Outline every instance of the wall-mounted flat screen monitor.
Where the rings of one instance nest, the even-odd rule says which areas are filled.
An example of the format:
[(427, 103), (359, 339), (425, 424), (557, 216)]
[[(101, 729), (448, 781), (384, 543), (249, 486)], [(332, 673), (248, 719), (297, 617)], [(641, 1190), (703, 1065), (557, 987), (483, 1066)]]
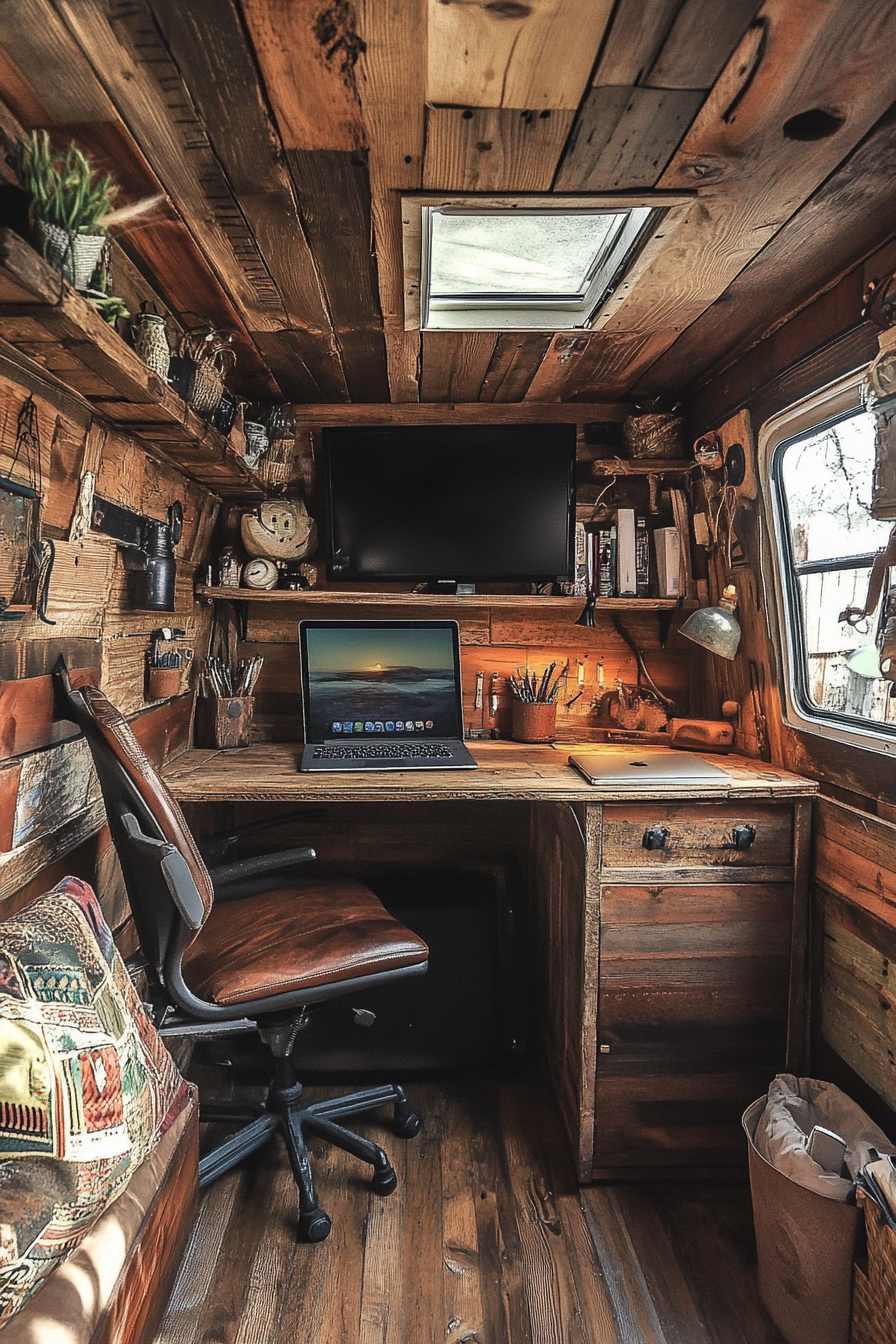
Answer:
[(370, 581), (376, 580), (539, 581), (568, 577), (573, 562), (575, 433), (574, 424), (539, 424), (524, 426), (451, 426), (376, 428), (332, 428), (324, 430), (329, 538), (327, 575), (331, 580)]

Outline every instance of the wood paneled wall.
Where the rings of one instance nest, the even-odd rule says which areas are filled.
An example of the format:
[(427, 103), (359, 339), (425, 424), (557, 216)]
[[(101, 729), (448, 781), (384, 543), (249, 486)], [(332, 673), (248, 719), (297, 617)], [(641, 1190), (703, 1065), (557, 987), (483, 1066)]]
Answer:
[[(499, 737), (510, 738), (512, 695), (508, 677), (526, 665), (539, 673), (554, 660), (560, 669), (569, 659), (567, 691), (558, 706), (558, 736), (564, 740), (587, 738), (597, 722), (592, 700), (613, 689), (617, 676), (631, 686), (638, 680), (635, 659), (605, 614), (599, 613), (593, 630), (575, 625), (575, 613), (567, 609), (551, 612), (548, 599), (529, 606), (516, 609), (465, 606), (461, 609), (378, 606), (369, 610), (372, 619), (458, 619), (460, 628), (465, 727), (479, 729), (497, 728)], [(249, 607), (247, 642), (241, 646), (240, 656), (264, 655), (265, 663), (256, 693), (255, 740), (301, 741), (302, 729), (297, 633), (298, 613), (296, 606), (272, 606)], [(624, 625), (641, 648), (651, 675), (685, 715), (689, 706), (688, 643), (675, 635), (662, 648), (656, 613), (623, 613)], [(335, 604), (305, 609), (315, 619), (356, 619), (364, 610)], [(489, 716), (490, 677), (497, 671), (499, 707), (496, 717)], [(484, 671), (483, 707), (474, 709), (476, 674)]]
[[(149, 456), (141, 445), (91, 419), (87, 406), (58, 388), (35, 368), (25, 369), (0, 348), (0, 473), (24, 480), (21, 460), (13, 470), (18, 415), (29, 393), (34, 396), (41, 441), (42, 534), (54, 540), (57, 555), (50, 583), (46, 625), (33, 612), (16, 621), (0, 622), (0, 918), (71, 872), (95, 883), (107, 918), (126, 946), (130, 937), (128, 908), (88, 747), (71, 724), (54, 720), (51, 670), (62, 654), (76, 683), (100, 685), (129, 718), (139, 740), (155, 762), (167, 760), (189, 746), (192, 709), (189, 668), (183, 670), (179, 695), (159, 702), (146, 699), (146, 664), (152, 630), (170, 623), (186, 630), (180, 648), (204, 650), (209, 621), (206, 609), (193, 603), (193, 573), (209, 544), (220, 501), (172, 467)], [(177, 550), (176, 611), (169, 614), (136, 610), (132, 605), (121, 551), (114, 540), (91, 529), (81, 501), (81, 483), (91, 474), (100, 497), (156, 519), (164, 519), (169, 505), (178, 498), (184, 506), (184, 533)], [(5, 549), (0, 557), (3, 596), (12, 597), (15, 558)]]
[[(814, 943), (811, 968), (813, 1008), (813, 1071), (838, 1083), (896, 1135), (896, 1076), (893, 1071), (894, 1034), (889, 973), (896, 947), (896, 775), (890, 758), (796, 730), (784, 723), (778, 633), (766, 607), (772, 577), (768, 561), (768, 532), (762, 517), (764, 481), (757, 477), (756, 436), (766, 419), (811, 393), (868, 364), (879, 352), (875, 327), (861, 319), (862, 295), (869, 281), (890, 275), (896, 263), (896, 247), (891, 243), (868, 257), (737, 358), (724, 361), (692, 391), (689, 406), (693, 434), (718, 429), (727, 444), (737, 439), (749, 449), (751, 460), (737, 515), (733, 579), (738, 587), (743, 640), (734, 664), (708, 657), (694, 683), (696, 696), (735, 698), (740, 704), (738, 747), (820, 781), (824, 796), (815, 805), (815, 852), (812, 860)], [(710, 592), (716, 597), (727, 574), (717, 554), (708, 563)]]

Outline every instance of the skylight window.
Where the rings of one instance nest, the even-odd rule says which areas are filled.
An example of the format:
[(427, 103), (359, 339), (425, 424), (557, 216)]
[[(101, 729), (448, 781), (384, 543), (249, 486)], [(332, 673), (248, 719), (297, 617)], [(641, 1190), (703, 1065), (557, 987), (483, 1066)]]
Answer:
[(412, 290), (417, 321), (410, 324), (429, 330), (587, 330), (622, 280), (665, 211), (640, 201), (593, 202), (593, 198), (544, 198), (509, 201), (443, 201), (431, 204), (414, 197), (406, 214), (406, 253), (411, 216), (420, 228), (413, 241), (419, 249), (420, 291)]

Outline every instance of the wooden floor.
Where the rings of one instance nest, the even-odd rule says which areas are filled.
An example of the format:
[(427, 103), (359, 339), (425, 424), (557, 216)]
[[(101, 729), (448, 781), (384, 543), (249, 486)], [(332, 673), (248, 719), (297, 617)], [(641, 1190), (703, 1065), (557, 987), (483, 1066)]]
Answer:
[(784, 1344), (757, 1300), (752, 1226), (747, 1183), (609, 1185), (578, 1189), (565, 1159), (554, 1106), (532, 1081), (470, 1078), (417, 1083), (408, 1089), (425, 1114), (425, 1130), (406, 1144), (370, 1123), (365, 1132), (381, 1136), (399, 1175), (398, 1191), (386, 1200), (369, 1194), (360, 1163), (316, 1141), (312, 1150), (321, 1202), (334, 1222), (329, 1240), (314, 1248), (295, 1243), (296, 1197), (282, 1143), (277, 1141), (208, 1191), (155, 1344)]

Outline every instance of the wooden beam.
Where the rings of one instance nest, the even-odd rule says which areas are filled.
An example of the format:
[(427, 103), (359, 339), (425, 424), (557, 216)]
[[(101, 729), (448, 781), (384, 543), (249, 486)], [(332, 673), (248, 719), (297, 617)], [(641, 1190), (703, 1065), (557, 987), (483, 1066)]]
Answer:
[(286, 158), (299, 197), (302, 221), (326, 295), (351, 397), (360, 400), (389, 400), (389, 391), (375, 261), (371, 248), (370, 191), (365, 152), (286, 150)]
[[(152, 0), (151, 6), (159, 31), (188, 88), (216, 156), (220, 160), (279, 294), (289, 326), (329, 340), (320, 342), (322, 363), (340, 362), (323, 290), (299, 216), (293, 183), (285, 166), (280, 141), (267, 112), (254, 63), (234, 0), (222, 0), (212, 8), (198, 0)], [(297, 395), (290, 387), (290, 360), (275, 358), (273, 366), (285, 396)], [(312, 361), (316, 348), (309, 344), (305, 349), (306, 363)]]
[(677, 15), (645, 82), (649, 86), (665, 89), (694, 90), (711, 88), (762, 5), (760, 0), (727, 0), (721, 5), (715, 0), (686, 0)]
[(422, 352), (421, 396), (426, 402), (451, 401), (472, 402), (477, 401), (494, 353), (497, 339), (496, 332), (427, 332), (423, 333)]
[(573, 111), (544, 109), (539, 112), (509, 108), (481, 108), (433, 107), (428, 110), (423, 188), (441, 191), (548, 191), (551, 187), (556, 167), (573, 122)]
[(590, 88), (578, 117), (557, 176), (557, 191), (598, 191), (629, 190), (652, 187), (657, 182), (696, 114), (705, 96), (703, 90), (673, 90), (631, 87)]
[(683, 0), (652, 0), (649, 15), (645, 10), (644, 0), (617, 0), (609, 29), (603, 45), (593, 81), (594, 86), (629, 86), (643, 83), (655, 62)]
[(356, 67), (363, 121), (370, 149), (368, 162), (371, 196), (371, 215), (391, 398), (393, 402), (411, 402), (419, 400), (420, 335), (415, 331), (404, 331), (404, 284), (400, 192), (418, 190), (422, 183), (426, 65), (426, 0), (358, 0), (359, 25), (366, 46)]
[(110, 11), (104, 0), (54, 0), (89, 65), (196, 238), (251, 330), (277, 329), (287, 322), (282, 299), (199, 117), (191, 95), (160, 34), (144, 0), (138, 0)]
[(480, 401), (504, 403), (522, 401), (526, 394), (551, 342), (550, 334), (513, 332), (499, 335), (479, 393)]
[(474, 402), (470, 403), (427, 403), (423, 402), (386, 405), (298, 405), (294, 407), (299, 427), (403, 425), (476, 424), (581, 423), (600, 420), (621, 420), (631, 413), (631, 405), (615, 402), (559, 404)]
[[(265, 86), (285, 148), (300, 150), (350, 151), (365, 147), (366, 141), (355, 78), (355, 65), (365, 48), (365, 40), (358, 31), (353, 6), (344, 2), (327, 6), (320, 0), (240, 0)], [(208, 6), (210, 23), (215, 21), (217, 6)]]
[(531, 406), (535, 402), (558, 402), (589, 399), (595, 395), (624, 395), (642, 371), (655, 361), (658, 352), (667, 347), (668, 333), (660, 332), (608, 334), (604, 332), (559, 334), (555, 336), (526, 393), (526, 405)]
[(431, 103), (471, 107), (508, 107), (537, 111), (550, 108), (576, 109), (584, 91), (612, 11), (612, 0), (529, 0), (524, 4), (444, 4), (439, 0), (430, 0), (428, 47), (428, 99)]
[[(868, 0), (860, 17), (850, 0), (766, 0), (767, 38), (765, 50), (754, 50), (752, 65), (744, 65), (741, 50), (735, 53), (657, 186), (672, 189), (700, 183), (700, 196), (672, 245), (655, 259), (605, 329), (611, 331), (666, 329), (670, 345), (678, 332), (701, 315), (862, 138), (896, 97), (896, 71), (881, 65), (879, 53), (896, 35), (896, 14), (888, 0)], [(781, 131), (790, 118), (814, 108), (836, 108), (845, 121), (829, 138), (811, 140), (787, 138)], [(744, 41), (751, 50), (755, 39), (749, 32)]]
[(896, 110), (890, 109), (844, 164), (817, 191), (758, 256), (729, 285), (721, 302), (713, 305), (683, 333), (643, 378), (644, 389), (652, 393), (673, 392), (711, 380), (751, 344), (767, 335), (838, 276), (842, 275), (892, 234), (896, 187), (888, 166), (896, 156)]

